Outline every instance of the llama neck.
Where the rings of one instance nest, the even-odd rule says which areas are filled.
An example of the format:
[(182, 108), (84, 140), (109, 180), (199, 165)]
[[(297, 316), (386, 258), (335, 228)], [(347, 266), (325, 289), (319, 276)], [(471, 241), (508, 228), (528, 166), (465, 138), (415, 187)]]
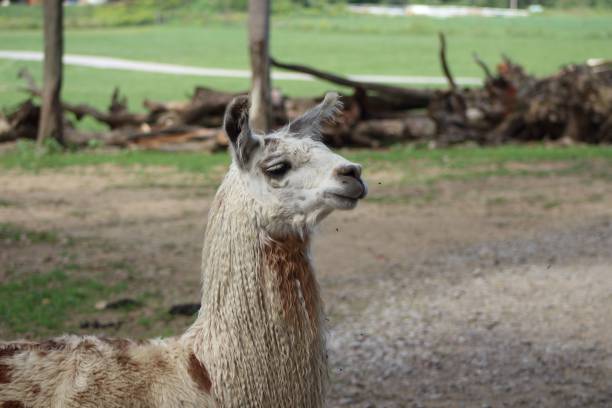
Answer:
[(203, 253), (203, 289), (202, 306), (197, 320), (192, 329), (195, 352), (209, 370), (213, 385), (213, 393), (223, 406), (293, 406), (316, 407), (322, 405), (327, 377), (325, 350), (320, 324), (321, 309), (317, 284), (309, 257), (309, 239), (296, 236), (271, 238), (259, 228), (257, 204), (241, 189), (240, 180), (233, 180), (231, 171), (215, 198), (209, 217)]

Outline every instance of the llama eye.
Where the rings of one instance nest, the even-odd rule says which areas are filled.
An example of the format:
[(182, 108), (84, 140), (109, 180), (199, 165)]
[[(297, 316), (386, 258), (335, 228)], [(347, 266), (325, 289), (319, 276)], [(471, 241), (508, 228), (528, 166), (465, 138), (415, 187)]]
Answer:
[(286, 162), (281, 162), (269, 167), (265, 170), (265, 172), (268, 176), (276, 178), (279, 178), (285, 175), (291, 168), (291, 167), (290, 163)]

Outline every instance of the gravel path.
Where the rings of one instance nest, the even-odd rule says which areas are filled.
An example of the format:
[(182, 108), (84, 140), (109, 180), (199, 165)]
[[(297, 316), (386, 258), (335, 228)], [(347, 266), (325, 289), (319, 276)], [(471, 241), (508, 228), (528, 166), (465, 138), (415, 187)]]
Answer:
[(605, 218), (576, 229), (547, 231), (532, 239), (479, 243), (432, 258), (415, 260), (411, 270), (383, 270), (375, 283), (363, 286), (361, 295), (371, 300), (362, 312), (342, 320), (331, 332), (330, 350), (335, 383), (331, 397), (332, 406), (371, 407), (608, 407), (612, 406), (612, 335), (609, 318), (612, 307), (612, 218)]
[[(248, 70), (186, 66), (182, 65), (130, 60), (101, 56), (66, 54), (64, 58), (64, 64), (70, 65), (101, 69), (110, 69), (178, 75), (231, 78), (241, 78), (250, 79), (252, 73)], [(434, 84), (445, 85), (447, 80), (443, 77), (423, 76), (358, 75), (348, 75), (349, 78), (354, 80), (381, 83), (412, 84)], [(43, 61), (43, 52), (31, 51), (0, 50), (0, 59), (5, 59), (25, 61)], [(272, 79), (277, 80), (306, 81), (312, 81), (317, 79), (309, 75), (287, 72), (272, 72)], [(456, 82), (462, 85), (482, 85), (482, 79), (470, 77), (457, 77)]]

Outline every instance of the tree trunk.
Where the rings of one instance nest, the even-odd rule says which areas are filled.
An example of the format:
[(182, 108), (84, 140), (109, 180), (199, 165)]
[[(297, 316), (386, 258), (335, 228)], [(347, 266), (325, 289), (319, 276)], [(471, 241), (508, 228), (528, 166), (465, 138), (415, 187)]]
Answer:
[(269, 26), (270, 0), (249, 0), (249, 44), (252, 75), (251, 98), (251, 107), (250, 111), (251, 125), (254, 129), (263, 132), (269, 131), (271, 123), (272, 113), (270, 94), (271, 89), (270, 82), (269, 41)]
[(37, 139), (39, 146), (45, 137), (53, 137), (63, 144), (63, 124), (61, 100), (62, 70), (63, 40), (63, 9), (62, 0), (44, 0), (44, 41), (45, 45), (44, 52), (44, 82), (42, 96), (42, 110), (39, 125)]

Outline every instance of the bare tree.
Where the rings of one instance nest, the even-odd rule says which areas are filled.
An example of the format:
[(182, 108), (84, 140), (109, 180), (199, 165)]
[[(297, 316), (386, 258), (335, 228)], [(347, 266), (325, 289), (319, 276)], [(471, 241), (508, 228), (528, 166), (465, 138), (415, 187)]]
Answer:
[(251, 125), (254, 129), (264, 132), (268, 131), (271, 125), (270, 76), (269, 45), (269, 28), (270, 0), (249, 0), (249, 44), (252, 75), (251, 98)]
[(62, 72), (63, 38), (63, 0), (44, 0), (44, 13), (44, 82), (42, 96), (42, 111), (38, 130), (37, 141), (39, 145), (47, 137), (53, 137), (63, 144), (63, 124), (61, 100)]

